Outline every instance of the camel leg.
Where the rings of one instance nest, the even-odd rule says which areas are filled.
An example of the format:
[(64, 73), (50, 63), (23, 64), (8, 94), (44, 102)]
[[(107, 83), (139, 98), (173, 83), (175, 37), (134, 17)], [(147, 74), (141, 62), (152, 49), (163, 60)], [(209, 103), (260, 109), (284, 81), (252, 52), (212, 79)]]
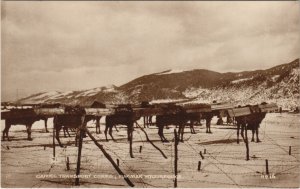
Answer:
[(143, 118), (144, 129), (145, 127), (146, 129), (146, 119), (147, 119), (145, 115)]
[(65, 139), (67, 137), (66, 134), (66, 129), (67, 128), (63, 127), (63, 131)]
[(5, 140), (5, 136), (6, 136), (8, 141), (10, 141), (9, 135), (8, 135), (10, 127), (11, 127), (11, 124), (7, 121), (5, 119), (5, 129), (3, 131), (3, 142)]
[(206, 121), (207, 133), (212, 133), (210, 129), (211, 123), (211, 119), (207, 119)]
[[(178, 137), (178, 141), (181, 141), (181, 135), (183, 127), (180, 125), (179, 124), (178, 134), (177, 132)], [(177, 127), (177, 126), (176, 125), (176, 127)]]
[(162, 142), (167, 142), (167, 139), (164, 137), (163, 132), (163, 128), (164, 126), (163, 125), (159, 125), (158, 127), (159, 129), (158, 130), (158, 134), (160, 137)]
[(106, 140), (107, 141), (108, 141), (107, 134), (108, 128), (109, 126), (106, 122), (106, 126), (104, 132)]
[(55, 136), (57, 141), (58, 141), (60, 147), (64, 147), (63, 146), (61, 142), (59, 137), (59, 133), (61, 129), (61, 127), (55, 127), (56, 129), (56, 136)]
[(206, 119), (206, 133), (211, 133), (210, 128), (210, 120), (208, 119)]
[(261, 142), (259, 138), (259, 128), (257, 126), (256, 131), (256, 140), (257, 138), (256, 142), (258, 143)]
[(11, 140), (9, 136), (9, 130), (11, 126), (11, 124), (9, 124), (7, 129), (6, 132), (6, 136), (8, 141), (12, 141)]
[(45, 124), (45, 129), (47, 134), (49, 132), (47, 128), (47, 122), (48, 118), (45, 118), (44, 120)]
[(100, 123), (100, 119), (98, 116), (96, 119), (96, 132), (97, 134), (101, 134)]
[(243, 122), (241, 125), (241, 135), (244, 141), (244, 136), (245, 124)]
[[(150, 116), (148, 117), (149, 121), (148, 119), (149, 125), (152, 125), (152, 116)], [(148, 125), (148, 127), (149, 127), (149, 126)]]
[(118, 130), (116, 125), (114, 125), (115, 130), (118, 132), (120, 131)]
[(146, 128), (149, 128), (149, 116), (146, 116)]
[(239, 136), (240, 124), (238, 122), (237, 127), (237, 144), (239, 144)]
[(32, 141), (30, 140), (32, 140), (31, 135), (31, 126), (33, 125), (26, 125), (27, 132), (28, 136), (28, 140)]
[[(111, 136), (112, 140), (116, 141), (115, 140), (113, 137), (112, 132), (112, 127), (110, 127), (109, 130), (109, 135)], [(116, 127), (116, 126), (115, 125), (115, 127)]]
[(194, 123), (191, 119), (190, 124), (191, 135), (192, 134), (196, 134), (195, 130), (194, 129)]
[(66, 132), (70, 138), (70, 136), (71, 136), (69, 132), (69, 130), (70, 129), (66, 128)]
[(181, 134), (180, 132), (181, 136), (180, 142), (181, 141), (182, 142), (184, 142), (183, 138), (185, 126), (185, 124), (184, 124), (180, 126), (181, 128)]
[(2, 130), (3, 134), (2, 137), (2, 141), (5, 141), (6, 129), (7, 131), (6, 125), (3, 131)]
[(165, 142), (169, 142), (165, 137), (163, 132), (163, 128), (162, 126), (161, 134), (164, 141)]
[(256, 132), (254, 128), (250, 130), (252, 130), (252, 137), (251, 142), (254, 142), (254, 138), (255, 132)]
[[(63, 127), (64, 136), (66, 139), (67, 136), (68, 134), (69, 138), (71, 136), (69, 132), (69, 129), (67, 127)], [(66, 136), (66, 132), (67, 134)]]
[(161, 127), (163, 126), (159, 125), (158, 126), (158, 134), (161, 139), (162, 142), (164, 142), (162, 136)]
[(130, 123), (128, 126), (128, 137), (130, 146), (129, 150), (131, 151), (129, 151), (131, 159), (132, 158), (134, 158), (132, 148), (133, 134), (133, 123)]

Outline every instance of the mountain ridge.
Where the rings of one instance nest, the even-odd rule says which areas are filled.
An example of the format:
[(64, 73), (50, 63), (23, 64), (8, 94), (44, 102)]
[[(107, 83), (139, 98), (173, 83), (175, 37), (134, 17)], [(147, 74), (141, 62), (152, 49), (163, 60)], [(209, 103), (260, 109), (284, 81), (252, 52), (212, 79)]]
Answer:
[(20, 103), (52, 103), (79, 104), (83, 105), (90, 104), (95, 100), (107, 103), (138, 103), (142, 101), (149, 101), (167, 99), (171, 100), (193, 98), (200, 102), (212, 102), (213, 100), (234, 102), (238, 104), (259, 103), (262, 101), (275, 102), (281, 106), (287, 108), (292, 108), (299, 105), (299, 58), (289, 63), (281, 64), (264, 70), (260, 70), (236, 72), (228, 72), (222, 73), (204, 69), (196, 69), (183, 71), (173, 70), (167, 70), (160, 72), (141, 76), (126, 83), (118, 87), (114, 85), (103, 87), (98, 87), (86, 90), (61, 92), (57, 91), (53, 92), (37, 93), (21, 99), (16, 102)]

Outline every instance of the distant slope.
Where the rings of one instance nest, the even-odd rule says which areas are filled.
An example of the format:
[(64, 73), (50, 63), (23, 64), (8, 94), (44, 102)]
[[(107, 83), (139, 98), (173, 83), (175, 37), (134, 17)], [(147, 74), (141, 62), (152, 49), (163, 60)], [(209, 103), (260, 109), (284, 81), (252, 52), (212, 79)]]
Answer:
[(299, 58), (289, 63), (280, 65), (264, 70), (247, 71), (234, 73), (220, 73), (203, 69), (197, 69), (188, 71), (168, 70), (163, 72), (146, 75), (135, 79), (119, 87), (113, 86), (109, 86), (80, 91), (59, 92), (55, 91), (35, 94), (18, 101), (21, 103), (41, 103), (43, 102), (52, 103), (56, 102), (70, 104), (80, 104), (84, 105), (89, 104), (96, 100), (108, 103), (137, 103), (145, 100), (149, 101), (161, 99), (176, 99), (195, 98), (199, 101), (212, 102), (213, 100), (222, 101), (230, 101), (238, 104), (259, 103), (263, 101), (276, 102), (285, 108), (292, 108), (299, 104)]

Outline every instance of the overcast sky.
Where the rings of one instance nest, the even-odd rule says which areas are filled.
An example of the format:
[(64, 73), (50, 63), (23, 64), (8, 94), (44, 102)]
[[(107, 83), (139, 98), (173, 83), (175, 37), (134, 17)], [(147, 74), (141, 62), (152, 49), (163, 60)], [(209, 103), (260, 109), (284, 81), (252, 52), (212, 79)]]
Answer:
[(300, 13), (299, 2), (258, 2), (254, 1), (240, 2), (233, 1), (225, 2), (216, 1), (212, 2), (167, 2), (102, 2), (92, 1), (88, 2), (72, 1), (68, 2), (50, 1), (10, 2), (2, 1), (2, 94), (2, 100), (12, 99), (39, 92), (56, 90), (61, 91), (85, 89), (113, 84), (119, 86), (139, 76), (169, 69), (182, 70), (189, 70), (202, 68), (221, 72), (263, 69), (291, 61), (300, 56)]

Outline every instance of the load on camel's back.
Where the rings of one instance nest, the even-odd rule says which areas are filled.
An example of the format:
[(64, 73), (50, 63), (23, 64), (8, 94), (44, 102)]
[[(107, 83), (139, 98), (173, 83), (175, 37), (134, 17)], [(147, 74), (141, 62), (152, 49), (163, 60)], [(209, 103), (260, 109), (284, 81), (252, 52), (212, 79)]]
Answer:
[(108, 140), (107, 136), (107, 132), (109, 129), (109, 134), (114, 141), (114, 139), (112, 134), (112, 130), (113, 126), (118, 125), (126, 125), (127, 127), (127, 139), (129, 142), (130, 147), (129, 149), (130, 157), (133, 158), (132, 145), (133, 136), (134, 124), (139, 118), (140, 120), (140, 116), (138, 116), (134, 113), (133, 109), (130, 104), (126, 104), (124, 105), (120, 105), (114, 108), (115, 112), (114, 114), (106, 116), (106, 122), (105, 135), (107, 142)]
[[(46, 132), (49, 132), (47, 128), (47, 122), (48, 118), (53, 117), (51, 116), (38, 114), (38, 113), (37, 109), (31, 108), (23, 109), (19, 109), (15, 108), (7, 112), (1, 112), (1, 119), (5, 119), (5, 127), (3, 131), (3, 135), (2, 140), (5, 140), (6, 137), (8, 141), (10, 140), (9, 135), (9, 130), (12, 125), (25, 125), (26, 127), (27, 132), (28, 136), (27, 138), (28, 140), (32, 140), (31, 135), (31, 130), (33, 123), (40, 120), (44, 120), (45, 124), (45, 128)], [(59, 104), (41, 104), (36, 108), (57, 108), (61, 105)]]
[(235, 117), (237, 124), (237, 143), (239, 143), (239, 131), (241, 128), (241, 135), (244, 140), (244, 133), (245, 129), (253, 131), (252, 132), (252, 137), (251, 141), (254, 142), (255, 136), (256, 133), (256, 142), (262, 142), (259, 138), (259, 128), (261, 123), (265, 117), (267, 112), (271, 112), (276, 110), (278, 108), (276, 104), (273, 104), (263, 103), (259, 105), (248, 105), (243, 107), (239, 106), (239, 107), (232, 110), (233, 111), (228, 111), (231, 117)]

